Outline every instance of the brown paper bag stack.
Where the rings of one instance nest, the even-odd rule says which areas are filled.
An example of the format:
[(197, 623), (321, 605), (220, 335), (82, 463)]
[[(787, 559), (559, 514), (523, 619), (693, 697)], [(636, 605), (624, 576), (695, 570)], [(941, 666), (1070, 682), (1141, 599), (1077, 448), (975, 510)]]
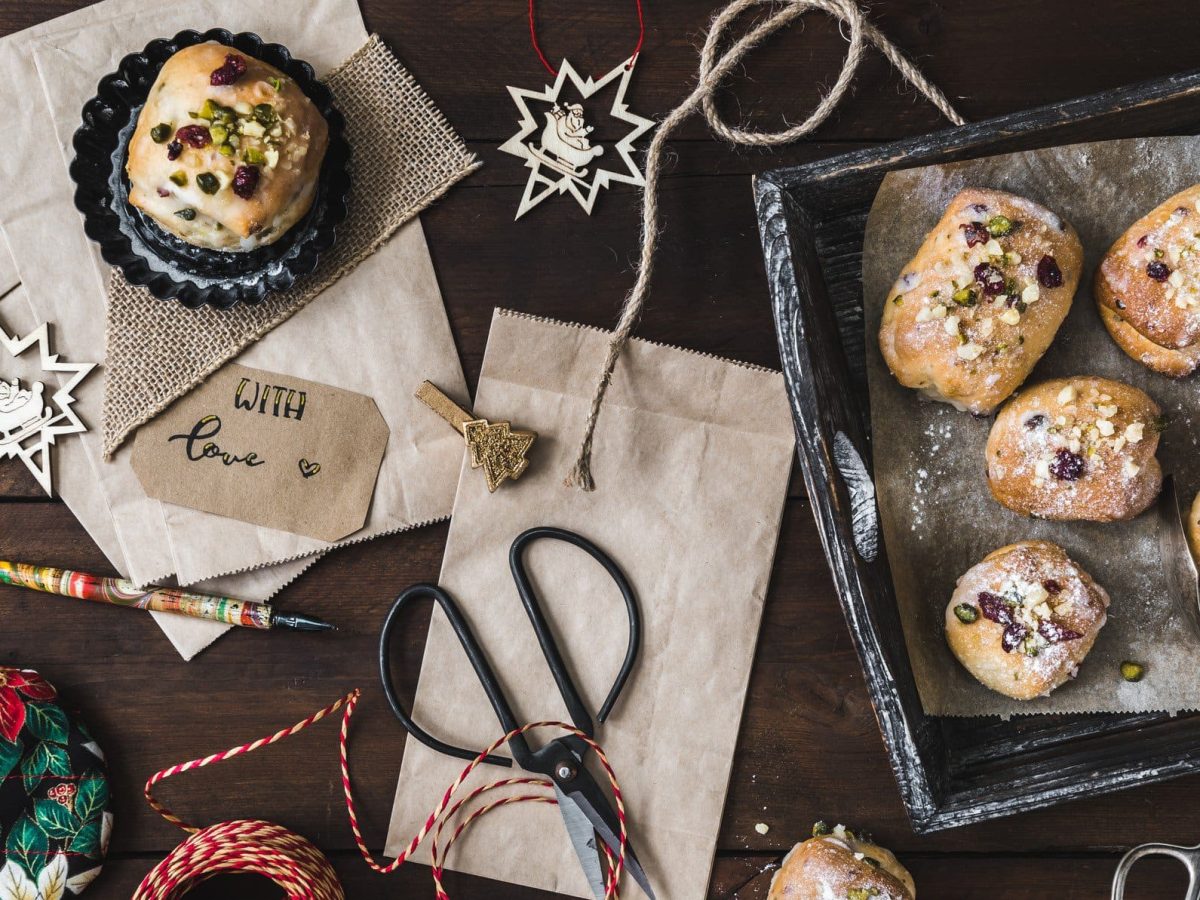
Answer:
[[(539, 433), (522, 479), (490, 495), (480, 473), (463, 468), (440, 582), (459, 602), (523, 721), (567, 716), (510, 577), (506, 556), (513, 538), (532, 525), (558, 525), (588, 537), (620, 563), (638, 594), (644, 622), (640, 661), (611, 719), (596, 732), (622, 782), (636, 851), (660, 897), (701, 898), (705, 893), (792, 462), (794, 440), (782, 377), (777, 373), (635, 339), (618, 364), (592, 458), (599, 490), (589, 493), (563, 487), (609, 333), (500, 311), (494, 316), (474, 413)], [(560, 643), (592, 711), (601, 703), (624, 654), (627, 629), (623, 600), (606, 574), (572, 547), (543, 543), (532, 546), (526, 561)], [(587, 898), (588, 888), (558, 815), (517, 806), (497, 811), (457, 843), (448, 865), (456, 870)], [(499, 725), (447, 621), (437, 612), (431, 626), (415, 703), (415, 719), (437, 736), (458, 746), (483, 747), (499, 736)], [(404, 846), (463, 764), (408, 741), (387, 848), (393, 855)], [(494, 769), (477, 776), (481, 782), (500, 776)]]

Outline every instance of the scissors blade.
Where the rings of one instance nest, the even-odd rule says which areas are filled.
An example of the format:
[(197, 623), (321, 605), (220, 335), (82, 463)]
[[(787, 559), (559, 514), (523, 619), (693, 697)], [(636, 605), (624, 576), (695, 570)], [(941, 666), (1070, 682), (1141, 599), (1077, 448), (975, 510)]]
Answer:
[(605, 881), (594, 827), (579, 807), (555, 786), (555, 794), (558, 801), (558, 806), (571, 842), (594, 896), (599, 900), (604, 900), (605, 890)]
[[(570, 789), (565, 792), (569, 801), (575, 804), (587, 819), (595, 831), (615, 856), (620, 853), (619, 824), (617, 817), (600, 788), (586, 770), (581, 769)], [(627, 842), (625, 867), (650, 900), (656, 900), (655, 894), (633, 848), (632, 842)]]

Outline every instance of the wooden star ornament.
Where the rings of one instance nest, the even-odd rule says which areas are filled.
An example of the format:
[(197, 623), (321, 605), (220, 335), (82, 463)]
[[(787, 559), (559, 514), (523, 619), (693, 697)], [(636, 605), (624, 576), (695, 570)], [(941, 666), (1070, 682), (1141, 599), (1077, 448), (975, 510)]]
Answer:
[[(51, 351), (48, 324), (44, 323), (24, 337), (8, 334), (0, 326), (0, 352), (0, 376), (0, 459), (17, 458), (23, 462), (46, 492), (53, 497), (53, 485), (50, 449), (60, 437), (81, 433), (87, 430), (75, 409), (73, 391), (93, 368), (94, 364), (63, 362)], [(20, 379), (8, 366), (15, 366), (16, 358), (36, 347), (42, 380)]]

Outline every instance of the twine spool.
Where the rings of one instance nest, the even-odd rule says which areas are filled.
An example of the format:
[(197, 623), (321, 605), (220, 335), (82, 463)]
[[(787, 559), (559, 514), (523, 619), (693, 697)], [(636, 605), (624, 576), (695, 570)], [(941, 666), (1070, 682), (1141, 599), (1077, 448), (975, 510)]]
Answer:
[(220, 873), (249, 873), (263, 876), (285, 891), (289, 900), (344, 900), (345, 894), (329, 860), (308, 840), (276, 824), (259, 820), (244, 820), (220, 823), (197, 831), (175, 849), (146, 876), (134, 895), (134, 900), (177, 900), (198, 884)]
[[(629, 340), (648, 296), (659, 231), (658, 188), (667, 141), (680, 124), (700, 108), (710, 127), (720, 138), (738, 145), (769, 147), (787, 144), (807, 135), (824, 122), (849, 90), (868, 41), (877, 47), (910, 84), (928, 99), (954, 124), (965, 123), (949, 102), (891, 42), (867, 20), (854, 0), (735, 0), (715, 15), (701, 54), (698, 83), (686, 99), (667, 115), (655, 133), (646, 156), (642, 224), (642, 246), (635, 284), (625, 300), (596, 383), (576, 461), (565, 482), (588, 491), (594, 490), (591, 461), (595, 428), (617, 361)], [(748, 52), (772, 34), (813, 11), (821, 11), (839, 20), (848, 29), (848, 52), (834, 85), (802, 123), (778, 132), (754, 131), (728, 125), (719, 116), (714, 99), (717, 89)], [(719, 56), (717, 51), (732, 23), (747, 11), (762, 4), (774, 10)]]
[[(345, 708), (339, 738), (340, 766), (349, 822), (361, 856), (373, 870), (386, 875), (403, 865), (431, 834), (431, 866), (437, 900), (450, 900), (442, 884), (444, 856), (468, 827), (493, 810), (516, 803), (528, 802), (557, 805), (550, 780), (523, 777), (503, 779), (476, 788), (455, 803), (454, 798), (474, 770), (490, 755), (517, 735), (540, 729), (556, 729), (581, 737), (595, 753), (609, 780), (620, 825), (619, 850), (615, 857), (604, 847), (608, 866), (605, 899), (619, 900), (619, 885), (628, 846), (625, 807), (616, 775), (601, 747), (574, 727), (558, 722), (534, 722), (501, 737), (469, 763), (455, 780), (402, 854), (386, 865), (377, 864), (360, 830), (352, 791), (348, 759), (349, 724), (361, 692), (355, 691), (289, 728), (253, 742), (161, 770), (147, 781), (144, 791), (148, 803), (165, 819), (191, 834), (143, 879), (131, 900), (178, 900), (203, 881), (224, 873), (249, 873), (263, 876), (287, 892), (288, 900), (344, 900), (345, 894), (330, 861), (311, 842), (281, 826), (261, 820), (228, 821), (201, 829), (185, 822), (153, 796), (153, 788), (164, 779), (269, 746), (302, 731), (341, 708)], [(492, 791), (511, 786), (541, 787), (545, 792), (502, 796), (468, 812), (450, 834), (443, 849), (439, 843), (447, 826), (469, 803)]]

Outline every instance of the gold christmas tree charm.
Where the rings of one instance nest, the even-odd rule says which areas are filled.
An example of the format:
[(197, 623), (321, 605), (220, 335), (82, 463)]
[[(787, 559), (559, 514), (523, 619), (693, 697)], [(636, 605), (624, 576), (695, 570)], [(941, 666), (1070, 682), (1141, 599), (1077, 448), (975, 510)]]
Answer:
[(528, 466), (527, 455), (537, 436), (535, 432), (512, 429), (509, 422), (490, 423), (487, 419), (476, 418), (456, 404), (429, 381), (424, 381), (416, 393), (418, 398), (463, 435), (469, 452), (472, 469), (483, 468), (489, 492), (493, 492), (507, 479), (517, 480)]

